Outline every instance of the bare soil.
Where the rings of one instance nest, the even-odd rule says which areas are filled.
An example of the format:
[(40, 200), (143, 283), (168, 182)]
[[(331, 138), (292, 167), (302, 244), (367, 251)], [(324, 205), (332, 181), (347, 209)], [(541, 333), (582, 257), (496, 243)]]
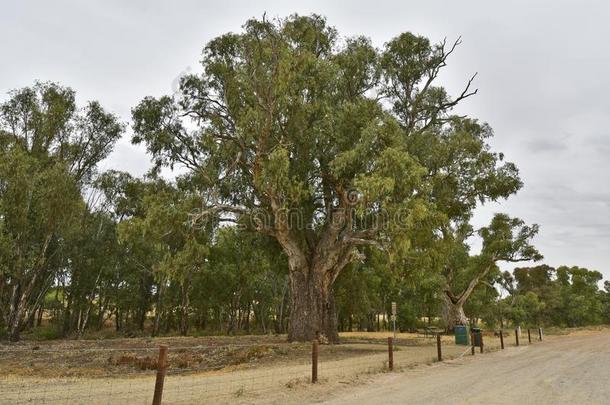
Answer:
[[(164, 403), (199, 403), (203, 397), (219, 402), (250, 401), (283, 391), (296, 392), (309, 385), (311, 373), (311, 344), (287, 344), (285, 336), (245, 336), (241, 337), (172, 338), (147, 339), (139, 338), (86, 341), (23, 342), (15, 345), (0, 345), (0, 403), (85, 403), (148, 403), (153, 391), (159, 344), (169, 344), (169, 366), (164, 393)], [(342, 343), (338, 345), (320, 345), (319, 374), (321, 383), (353, 377), (365, 373), (376, 373), (387, 369), (387, 333), (353, 333), (342, 336)], [(436, 352), (434, 340), (411, 334), (398, 334), (396, 341), (395, 364), (396, 369), (422, 363), (432, 363)], [(463, 348), (454, 348), (451, 337), (446, 337), (447, 356), (457, 355)]]
[[(307, 403), (330, 401), (334, 403), (400, 403), (439, 402), (476, 403), (508, 403), (517, 387), (527, 388), (537, 402), (548, 403), (533, 390), (536, 384), (548, 384), (547, 395), (555, 389), (569, 387), (570, 378), (582, 382), (582, 375), (609, 377), (610, 331), (584, 331), (565, 336), (546, 337), (544, 342), (528, 344), (527, 335), (522, 335), (520, 348), (514, 347), (514, 335), (505, 338), (506, 350), (499, 353), (499, 339), (492, 334), (485, 336), (485, 352), (490, 354), (472, 356), (468, 347), (453, 345), (451, 336), (443, 339), (443, 363), (436, 363), (436, 348), (434, 340), (408, 334), (398, 334), (394, 356), (395, 370), (404, 372), (387, 373), (387, 333), (346, 333), (340, 345), (322, 345), (320, 349), (319, 384), (311, 385), (311, 346), (307, 344), (287, 344), (283, 336), (253, 336), (233, 338), (193, 338), (115, 339), (107, 341), (61, 341), (45, 343), (26, 342), (18, 345), (0, 346), (0, 403), (103, 404), (149, 404), (152, 397), (158, 344), (170, 345), (170, 367), (165, 381), (164, 404), (233, 403)], [(573, 365), (577, 368), (563, 376), (567, 366)], [(526, 403), (534, 402), (522, 396), (517, 399)], [(583, 393), (576, 388), (573, 398)], [(552, 368), (544, 380), (546, 367)], [(586, 398), (600, 399), (595, 393)], [(572, 353), (573, 346), (581, 348)]]
[[(292, 361), (305, 361), (311, 357), (311, 344), (287, 343), (285, 335), (251, 335), (240, 336), (133, 338), (86, 340), (23, 341), (15, 344), (0, 343), (0, 377), (23, 376), (52, 378), (61, 377), (107, 377), (144, 374), (157, 368), (158, 347), (163, 344), (169, 346), (169, 371), (194, 370), (204, 371), (250, 367), (257, 367)], [(321, 354), (323, 360), (359, 356), (384, 350), (388, 332), (355, 332), (342, 334), (340, 345), (327, 345)], [(414, 334), (400, 333), (395, 343), (400, 346), (417, 346), (434, 344), (433, 340)], [(451, 342), (451, 337), (446, 337), (447, 342)]]

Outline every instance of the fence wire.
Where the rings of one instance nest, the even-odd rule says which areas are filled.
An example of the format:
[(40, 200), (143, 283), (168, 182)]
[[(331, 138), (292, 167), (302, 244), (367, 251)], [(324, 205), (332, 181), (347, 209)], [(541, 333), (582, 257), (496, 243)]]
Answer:
[[(169, 347), (168, 364), (163, 393), (163, 402), (175, 404), (252, 402), (257, 399), (263, 400), (270, 395), (290, 395), (291, 390), (311, 383), (312, 373), (311, 345), (272, 344), (218, 344)], [(0, 404), (150, 404), (153, 396), (157, 363), (158, 346), (144, 347), (104, 348), (85, 347), (80, 349), (42, 348), (35, 350), (19, 347), (1, 347), (0, 353), (3, 359), (28, 355), (32, 364), (47, 361), (51, 364), (63, 355), (74, 356), (86, 363), (87, 358), (108, 361), (109, 372), (88, 376), (46, 378), (34, 374), (25, 377), (11, 376), (0, 377)], [(335, 382), (350, 383), (365, 375), (389, 371), (389, 342), (384, 338), (351, 337), (342, 339), (342, 343), (337, 345), (319, 344), (317, 374), (319, 383)], [(439, 360), (436, 336), (401, 336), (392, 342), (393, 371), (401, 371), (417, 365), (434, 363)], [(442, 336), (439, 341), (443, 361), (471, 355), (473, 351), (478, 355), (480, 347), (456, 345), (454, 336)], [(500, 330), (482, 331), (484, 352), (501, 350)], [(519, 336), (520, 347), (539, 342), (539, 329), (530, 329), (531, 344), (526, 329)], [(505, 348), (516, 346), (515, 329), (501, 329)], [(242, 364), (226, 362), (232, 357), (246, 356), (247, 361)], [(209, 359), (218, 354), (225, 356), (223, 363)], [(271, 350), (275, 355), (268, 359), (264, 354)]]

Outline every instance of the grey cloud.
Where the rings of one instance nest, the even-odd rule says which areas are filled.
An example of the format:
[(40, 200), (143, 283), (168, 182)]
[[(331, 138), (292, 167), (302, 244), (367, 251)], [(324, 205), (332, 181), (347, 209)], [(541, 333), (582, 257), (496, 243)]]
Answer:
[(552, 152), (561, 151), (567, 149), (567, 145), (562, 142), (558, 142), (557, 140), (545, 139), (534, 139), (527, 142), (528, 147), (531, 151), (535, 153), (540, 152)]
[[(583, 146), (591, 149), (593, 153), (601, 155), (605, 158), (610, 157), (610, 134), (606, 134), (602, 135), (593, 135), (583, 140)], [(610, 160), (608, 163), (610, 167)]]

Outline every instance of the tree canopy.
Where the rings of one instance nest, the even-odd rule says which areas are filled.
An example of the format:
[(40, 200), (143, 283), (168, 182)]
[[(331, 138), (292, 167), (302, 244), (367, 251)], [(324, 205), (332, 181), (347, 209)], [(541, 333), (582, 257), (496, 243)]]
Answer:
[[(600, 291), (601, 273), (577, 267), (521, 267), (510, 273), (499, 271), (502, 264), (543, 259), (533, 242), (540, 228), (504, 213), (497, 213), (486, 226), (476, 229), (471, 222), (476, 209), (485, 203), (505, 200), (523, 187), (517, 166), (491, 147), (492, 127), (476, 118), (454, 113), (455, 106), (477, 93), (472, 75), (458, 94), (450, 95), (437, 81), (461, 41), (435, 43), (409, 32), (401, 33), (378, 48), (366, 37), (344, 38), (320, 15), (293, 15), (283, 19), (250, 19), (240, 32), (221, 35), (204, 45), (200, 72), (182, 77), (176, 94), (145, 98), (132, 109), (132, 143), (145, 145), (153, 168), (141, 179), (112, 169), (100, 174), (98, 167), (125, 131), (125, 124), (94, 101), (78, 108), (73, 90), (50, 82), (12, 91), (0, 106), (0, 331), (16, 341), (22, 331), (48, 323), (56, 335), (82, 337), (113, 323), (115, 330), (126, 335), (180, 333), (287, 333), (289, 340), (338, 339), (338, 330), (386, 328), (392, 301), (399, 302), (399, 327), (412, 330), (426, 323), (451, 328), (459, 323), (579, 325), (609, 321), (609, 287)], [(163, 178), (163, 169), (181, 169), (175, 178)], [(479, 252), (470, 247), (475, 236), (483, 242)]]
[(157, 167), (182, 165), (190, 171), (184, 176), (205, 194), (200, 220), (221, 213), (233, 213), (235, 220), (277, 240), (288, 258), (292, 293), (290, 339), (311, 339), (317, 331), (336, 341), (336, 324), (332, 287), (340, 272), (349, 264), (363, 258), (364, 246), (375, 246), (403, 253), (412, 243), (412, 233), (450, 219), (449, 214), (466, 218), (477, 200), (494, 199), (511, 193), (520, 184), (513, 164), (498, 166), (503, 156), (490, 152), (485, 140), (491, 131), (475, 120), (450, 114), (453, 106), (474, 93), (469, 80), (462, 94), (452, 98), (434, 81), (458, 43), (432, 45), (427, 39), (408, 33), (400, 34), (378, 50), (362, 36), (341, 41), (337, 33), (321, 16), (294, 16), (279, 21), (249, 20), (240, 34), (227, 34), (210, 41), (204, 49), (201, 74), (183, 77), (178, 95), (144, 99), (133, 111), (135, 143), (144, 142)]
[(2, 274), (0, 285), (0, 308), (12, 339), (17, 340), (26, 319), (40, 303), (60, 270), (65, 265), (63, 253), (66, 243), (78, 232), (79, 220), (86, 210), (82, 194), (96, 173), (97, 164), (110, 153), (115, 142), (123, 134), (123, 126), (114, 115), (105, 112), (97, 102), (91, 102), (79, 110), (75, 104), (75, 93), (70, 89), (51, 83), (38, 83), (33, 86), (12, 92), (9, 99), (0, 105), (0, 231), (0, 267)]

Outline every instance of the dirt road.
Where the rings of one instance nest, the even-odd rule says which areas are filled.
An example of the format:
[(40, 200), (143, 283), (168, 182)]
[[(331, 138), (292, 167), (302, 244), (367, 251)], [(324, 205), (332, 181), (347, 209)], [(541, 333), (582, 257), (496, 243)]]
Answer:
[(332, 404), (434, 404), (441, 403), (464, 404), (572, 404), (577, 403), (610, 404), (610, 332), (601, 332), (548, 339), (544, 343), (526, 347), (512, 348), (482, 356), (468, 357), (428, 367), (415, 369), (402, 373), (381, 375), (373, 378), (366, 384), (334, 392), (330, 400), (310, 399), (314, 402)]

